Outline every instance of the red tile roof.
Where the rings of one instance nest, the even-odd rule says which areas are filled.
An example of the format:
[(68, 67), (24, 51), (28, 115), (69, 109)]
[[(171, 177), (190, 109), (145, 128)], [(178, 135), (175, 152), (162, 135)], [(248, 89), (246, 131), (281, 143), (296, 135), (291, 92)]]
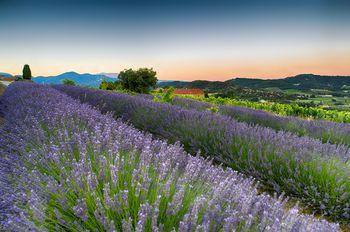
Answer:
[(0, 80), (3, 81), (14, 81), (14, 79), (13, 78), (5, 77), (1, 77), (0, 75)]
[(185, 94), (192, 95), (204, 95), (204, 91), (200, 89), (175, 89), (174, 92), (174, 94), (182, 94), (187, 95)]

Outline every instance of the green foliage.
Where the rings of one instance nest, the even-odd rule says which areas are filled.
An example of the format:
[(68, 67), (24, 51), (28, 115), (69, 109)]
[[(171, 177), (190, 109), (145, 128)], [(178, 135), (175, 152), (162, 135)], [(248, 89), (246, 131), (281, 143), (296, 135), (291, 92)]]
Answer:
[[(149, 179), (144, 179), (134, 175), (135, 171), (141, 166), (138, 154), (123, 153), (119, 153), (121, 162), (117, 162), (116, 166), (122, 171), (117, 173), (116, 184), (103, 183), (107, 180), (113, 180), (113, 173), (109, 170), (102, 169), (98, 161), (103, 157), (105, 161), (112, 164), (116, 161), (106, 153), (98, 153), (88, 150), (88, 156), (94, 160), (95, 169), (94, 174), (98, 177), (102, 172), (106, 178), (98, 180), (98, 187), (90, 190), (87, 178), (79, 181), (72, 179), (70, 184), (63, 183), (63, 187), (69, 189), (65, 195), (52, 193), (49, 195), (51, 200), (46, 211), (47, 222), (44, 226), (53, 231), (58, 229), (54, 225), (60, 224), (57, 219), (56, 215), (60, 215), (67, 222), (71, 222), (72, 231), (78, 231), (82, 229), (92, 231), (103, 231), (95, 228), (103, 228), (98, 219), (94, 213), (100, 204), (106, 211), (106, 217), (113, 222), (120, 232), (121, 231), (125, 220), (133, 226), (135, 226), (139, 219), (138, 212), (143, 204), (154, 204), (158, 199), (159, 203), (159, 220), (164, 226), (165, 231), (170, 231), (174, 228), (177, 228), (180, 221), (189, 210), (189, 204), (202, 194), (206, 193), (208, 187), (197, 182), (185, 183), (183, 198), (184, 204), (180, 206), (178, 212), (174, 214), (167, 214), (167, 209), (172, 202), (177, 190), (175, 187), (178, 180), (182, 177), (180, 172), (161, 181), (159, 173), (155, 172), (154, 167), (150, 166), (146, 167), (142, 170)], [(74, 214), (74, 207), (81, 198), (87, 210), (86, 220), (77, 222), (77, 218)], [(41, 167), (44, 173), (54, 178), (56, 174), (61, 172), (59, 167), (54, 165)], [(105, 197), (115, 198), (120, 202), (122, 198), (127, 200), (123, 204), (120, 204), (115, 208), (105, 203)], [(69, 164), (76, 162), (69, 154), (62, 154), (62, 159)], [(152, 188), (147, 189), (141, 188), (138, 190), (135, 186), (138, 182), (142, 184), (152, 186)], [(146, 223), (146, 227), (145, 231), (151, 231), (150, 225)], [(165, 186), (169, 186), (168, 192), (164, 191)], [(79, 182), (84, 183), (79, 186)], [(64, 167), (68, 169), (73, 167)], [(76, 196), (77, 193), (80, 199)]]
[(76, 84), (73, 80), (69, 79), (64, 79), (62, 82), (62, 84), (66, 85), (70, 85), (75, 86)]
[(150, 89), (156, 86), (157, 82), (156, 72), (152, 69), (145, 68), (141, 68), (137, 70), (136, 71), (132, 69), (127, 69), (119, 73), (119, 76), (121, 84), (123, 88), (133, 92), (142, 93), (149, 93)]
[(28, 64), (25, 64), (23, 68), (23, 75), (22, 73), (23, 79), (27, 80), (31, 80), (32, 75), (31, 72), (30, 68)]
[(0, 96), (3, 94), (6, 88), (6, 86), (4, 84), (0, 83)]
[(218, 113), (219, 109), (220, 108), (216, 105), (214, 105), (209, 108), (207, 109), (210, 111), (214, 113)]
[(181, 88), (187, 87), (188, 88), (198, 88), (207, 90), (211, 92), (222, 92), (229, 87), (239, 87), (255, 89), (273, 88), (277, 88), (283, 90), (293, 89), (300, 90), (323, 89), (334, 91), (339, 90), (345, 86), (350, 86), (350, 76), (325, 76), (309, 74), (302, 74), (295, 76), (282, 79), (268, 80), (245, 78), (237, 78), (229, 80), (223, 82), (219, 81), (202, 81), (198, 80), (190, 82), (177, 81), (171, 82), (160, 83), (159, 86), (169, 85)]
[(163, 96), (163, 100), (166, 102), (171, 103), (173, 101), (174, 95), (174, 89), (175, 88), (171, 87), (170, 88), (166, 90)]
[(341, 87), (341, 90), (350, 90), (350, 86), (344, 85)]
[(256, 102), (226, 98), (217, 97), (209, 96), (209, 98), (200, 97), (196, 96), (184, 96), (187, 98), (193, 99), (201, 101), (206, 102), (217, 104), (225, 104), (230, 105), (241, 106), (255, 109), (259, 109), (275, 113), (280, 115), (287, 116), (298, 116), (304, 118), (308, 118), (326, 120), (337, 122), (350, 123), (350, 112), (344, 111), (333, 110), (329, 110), (318, 107), (313, 107), (301, 106), (297, 104), (286, 104), (271, 102)]
[(117, 80), (118, 81), (113, 82), (109, 82), (105, 80), (102, 80), (101, 85), (100, 83), (99, 89), (106, 90), (121, 90), (123, 89), (121, 85), (121, 82)]
[(263, 100), (284, 103), (288, 103), (295, 100), (300, 99), (307, 99), (306, 95), (304, 94), (288, 94), (284, 92), (280, 91), (274, 91), (263, 89), (257, 89), (241, 87), (228, 87), (220, 93), (216, 94), (216, 96), (226, 98), (242, 99), (252, 101), (258, 101)]
[[(173, 86), (177, 88), (199, 88), (218, 97), (227, 98), (231, 98), (250, 101), (263, 101), (276, 102), (284, 104), (295, 104), (310, 107), (315, 107), (322, 106), (323, 109), (345, 111), (350, 111), (349, 106), (349, 102), (347, 102), (350, 86), (350, 76), (323, 76), (308, 74), (303, 74), (292, 77), (281, 79), (268, 80), (244, 78), (237, 78), (221, 82), (222, 81), (193, 81), (189, 82), (183, 81), (174, 81), (162, 82), (158, 84), (159, 87), (168, 86)], [(321, 95), (331, 95), (338, 100), (336, 102), (331, 101), (331, 97), (325, 97)], [(314, 101), (313, 105), (306, 103), (310, 101)]]
[(16, 81), (22, 81), (23, 79), (23, 77), (21, 76), (17, 76), (15, 80)]
[(163, 91), (164, 90), (157, 92), (159, 93), (155, 95), (154, 101), (157, 102), (170, 103), (170, 105), (173, 101), (174, 95), (174, 89), (175, 88), (171, 87), (167, 89)]

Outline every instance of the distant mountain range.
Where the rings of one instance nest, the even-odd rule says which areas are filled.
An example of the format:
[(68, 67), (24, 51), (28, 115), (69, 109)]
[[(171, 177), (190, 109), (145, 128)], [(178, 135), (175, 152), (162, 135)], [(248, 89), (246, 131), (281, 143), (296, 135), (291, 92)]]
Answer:
[(185, 81), (166, 81), (158, 84), (159, 87), (172, 86), (178, 88), (198, 88), (206, 90), (210, 92), (214, 92), (220, 90), (232, 87), (242, 87), (254, 89), (277, 88), (282, 90), (291, 89), (303, 90), (320, 89), (325, 89), (333, 91), (337, 91), (346, 86), (350, 87), (350, 76), (328, 76), (309, 74), (301, 74), (296, 76), (279, 79), (270, 79), (268, 80), (252, 78), (236, 78), (225, 81), (206, 81), (198, 80), (189, 82)]
[(12, 77), (13, 75), (8, 73), (2, 72), (0, 72), (0, 76), (3, 77)]
[[(70, 79), (77, 83), (79, 85), (81, 85), (93, 87), (98, 87), (102, 81), (103, 80), (105, 80), (109, 82), (113, 82), (117, 80), (118, 78), (118, 73), (109, 73), (89, 74), (90, 73), (81, 74), (74, 72), (68, 72), (55, 76), (46, 76), (48, 77), (40, 76), (32, 78), (33, 81), (37, 83), (48, 84), (61, 84), (64, 79)], [(158, 83), (164, 82), (162, 81), (158, 81)]]
[[(325, 89), (333, 91), (337, 91), (345, 86), (350, 87), (350, 76), (329, 76), (309, 74), (301, 74), (296, 76), (278, 79), (268, 79), (246, 78), (236, 78), (225, 81), (205, 81), (201, 80), (189, 81), (176, 81), (158, 80), (158, 87), (172, 86), (178, 88), (200, 88), (212, 92), (221, 91), (227, 88), (234, 87), (242, 87), (254, 89), (277, 88), (282, 90), (289, 89), (305, 90), (316, 89)], [(118, 79), (118, 73), (110, 73), (88, 74), (90, 73), (81, 74), (74, 72), (67, 72), (54, 76), (43, 76), (33, 77), (32, 80), (37, 83), (50, 84), (61, 84), (64, 79), (70, 79), (74, 81), (79, 85), (98, 87), (102, 80), (110, 81), (112, 82)], [(0, 72), (0, 77), (13, 77), (13, 75), (4, 72)]]
[(105, 80), (111, 82), (116, 81), (117, 77), (117, 74), (113, 73), (105, 74), (106, 73), (96, 74), (88, 74), (90, 73), (81, 74), (74, 72), (67, 72), (56, 76), (47, 76), (49, 77), (40, 76), (32, 78), (33, 81), (37, 83), (46, 84), (61, 84), (64, 79), (68, 79), (73, 80), (76, 84), (81, 85), (94, 87), (98, 87), (102, 81), (103, 80)]
[[(102, 81), (103, 80), (105, 80), (109, 82), (113, 82), (117, 80), (118, 78), (118, 73), (104, 73), (92, 74), (88, 73), (80, 74), (76, 72), (70, 71), (72, 72), (67, 72), (54, 76), (41, 76), (33, 77), (32, 80), (37, 83), (46, 84), (61, 84), (64, 79), (68, 79), (72, 80), (78, 84), (79, 85), (94, 87), (98, 87)], [(3, 72), (0, 72), (0, 77), (9, 77), (16, 78), (11, 74)], [(160, 83), (164, 81), (160, 80), (157, 82)]]
[(100, 73), (98, 74), (102, 75), (112, 78), (118, 78), (119, 74), (117, 73), (106, 73), (102, 72), (104, 73)]

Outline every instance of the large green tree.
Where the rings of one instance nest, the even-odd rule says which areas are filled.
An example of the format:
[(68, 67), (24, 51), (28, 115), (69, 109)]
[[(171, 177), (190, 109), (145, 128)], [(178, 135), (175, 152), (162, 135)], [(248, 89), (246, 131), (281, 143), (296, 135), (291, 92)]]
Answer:
[(155, 87), (157, 83), (157, 81), (156, 72), (151, 68), (152, 69), (146, 68), (141, 68), (137, 70), (129, 69), (127, 69), (120, 72), (118, 77), (123, 88), (133, 92), (142, 93), (147, 93), (151, 90), (150, 89)]
[(22, 74), (23, 79), (27, 80), (31, 80), (32, 76), (30, 68), (28, 64), (25, 64), (23, 68), (23, 76)]

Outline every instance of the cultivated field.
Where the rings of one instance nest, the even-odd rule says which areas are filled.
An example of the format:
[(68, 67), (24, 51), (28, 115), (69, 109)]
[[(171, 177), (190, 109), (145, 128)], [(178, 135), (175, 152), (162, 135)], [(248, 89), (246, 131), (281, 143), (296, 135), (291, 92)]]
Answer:
[(223, 105), (239, 106), (246, 107), (254, 109), (258, 109), (274, 113), (283, 116), (296, 116), (308, 119), (312, 119), (327, 120), (331, 121), (338, 122), (350, 123), (350, 112), (337, 110), (325, 109), (318, 107), (311, 107), (301, 106), (293, 103), (289, 104), (285, 104), (276, 102), (256, 102), (238, 99), (234, 99), (208, 96), (208, 98), (200, 97), (188, 96), (184, 97), (199, 101)]
[(350, 147), (350, 124), (346, 123), (340, 123), (324, 120), (311, 120), (290, 116), (282, 116), (269, 112), (245, 107), (222, 104), (217, 105), (212, 103), (198, 101), (191, 99), (177, 97), (172, 102), (173, 105), (177, 105), (187, 109), (194, 109), (200, 111), (217, 109), (215, 110), (220, 114), (228, 116), (238, 121), (254, 125), (259, 125), (265, 127), (271, 128), (277, 131), (286, 131), (291, 132), (300, 136), (306, 136), (320, 140), (325, 143), (327, 142), (335, 144), (344, 144)]
[(116, 117), (121, 117), (129, 121), (138, 128), (148, 131), (171, 142), (180, 141), (188, 152), (194, 154), (199, 150), (205, 155), (225, 164), (234, 169), (256, 178), (276, 192), (284, 192), (289, 195), (296, 196), (313, 210), (334, 220), (347, 221), (349, 210), (348, 205), (350, 201), (350, 183), (348, 175), (349, 171), (348, 161), (350, 153), (347, 146), (329, 144), (307, 137), (300, 137), (290, 133), (280, 132), (264, 127), (254, 126), (244, 123), (240, 123), (228, 117), (215, 114), (207, 111), (187, 110), (167, 104), (154, 103), (147, 97), (138, 97), (121, 94), (85, 89), (77, 87), (57, 86), (56, 88), (82, 101), (98, 107), (105, 112), (113, 112)]
[[(247, 115), (243, 112), (245, 120), (237, 121), (237, 117), (221, 111), (209, 111), (203, 103), (178, 99), (171, 104), (154, 102), (149, 95), (137, 96), (64, 85), (52, 87), (23, 82), (10, 85), (1, 99), (1, 108), (6, 120), (2, 129), (0, 167), (1, 227), (6, 230), (95, 231), (310, 231), (337, 231), (348, 226), (350, 210), (349, 149), (337, 141), (329, 142), (317, 139), (310, 133), (303, 134), (287, 132), (260, 123), (249, 123)], [(286, 196), (290, 196), (302, 202), (303, 211), (311, 214), (301, 214), (297, 206), (290, 205)]]

